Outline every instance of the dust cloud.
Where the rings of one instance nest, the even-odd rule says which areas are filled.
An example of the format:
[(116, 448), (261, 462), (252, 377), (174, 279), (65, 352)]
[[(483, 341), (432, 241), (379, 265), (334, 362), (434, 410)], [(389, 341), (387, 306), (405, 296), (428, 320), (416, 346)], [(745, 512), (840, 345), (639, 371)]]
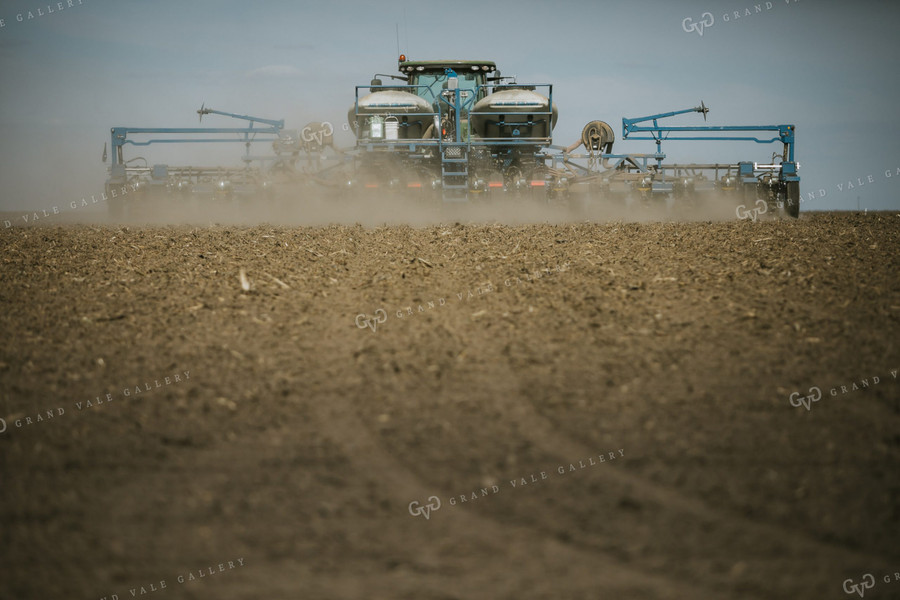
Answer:
[(508, 225), (623, 222), (720, 221), (735, 220), (738, 202), (735, 196), (715, 195), (670, 199), (623, 197), (575, 196), (548, 199), (543, 191), (533, 196), (503, 193), (488, 198), (476, 197), (466, 202), (446, 202), (436, 193), (411, 195), (380, 190), (365, 190), (352, 196), (342, 191), (315, 185), (283, 185), (274, 196), (252, 195), (220, 197), (204, 194), (188, 194), (132, 195), (121, 214), (112, 216), (105, 200), (88, 207), (48, 214), (44, 211), (0, 214), (0, 226), (15, 226), (79, 224), (100, 225), (192, 225), (196, 226), (233, 225), (317, 226), (358, 224), (368, 227), (403, 225), (422, 227), (450, 222)]

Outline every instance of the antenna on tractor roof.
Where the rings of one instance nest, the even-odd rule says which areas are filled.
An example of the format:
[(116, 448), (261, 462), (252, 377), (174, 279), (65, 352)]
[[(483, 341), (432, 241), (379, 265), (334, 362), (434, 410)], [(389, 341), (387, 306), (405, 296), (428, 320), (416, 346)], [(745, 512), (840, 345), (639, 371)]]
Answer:
[(406, 12), (406, 7), (404, 4), (403, 11), (404, 20), (405, 40), (405, 52), (410, 53), (409, 43), (408, 28), (408, 24)]

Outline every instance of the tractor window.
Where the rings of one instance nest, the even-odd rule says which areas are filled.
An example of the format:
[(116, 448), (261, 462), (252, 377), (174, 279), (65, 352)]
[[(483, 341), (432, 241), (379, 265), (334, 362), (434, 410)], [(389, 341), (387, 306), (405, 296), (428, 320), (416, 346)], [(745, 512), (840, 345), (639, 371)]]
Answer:
[[(417, 94), (430, 102), (434, 102), (441, 92), (448, 79), (447, 75), (442, 72), (425, 72), (418, 75), (415, 82), (410, 82), (428, 87), (418, 88)], [(474, 94), (477, 87), (484, 84), (484, 76), (480, 73), (458, 73), (458, 84), (465, 101), (470, 99)]]

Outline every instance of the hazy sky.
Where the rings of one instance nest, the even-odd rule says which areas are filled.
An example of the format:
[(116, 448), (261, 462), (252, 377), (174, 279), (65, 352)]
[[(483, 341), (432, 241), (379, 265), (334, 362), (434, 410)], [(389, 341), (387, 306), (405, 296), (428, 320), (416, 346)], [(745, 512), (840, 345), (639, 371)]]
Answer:
[[(374, 72), (396, 73), (396, 23), (400, 25), (401, 50), (414, 59), (475, 58), (494, 60), (505, 75), (517, 75), (520, 82), (552, 83), (560, 116), (553, 140), (564, 146), (576, 140), (585, 122), (600, 118), (614, 126), (617, 152), (653, 152), (653, 142), (621, 141), (621, 119), (692, 107), (702, 99), (710, 108), (710, 125), (796, 124), (802, 193), (824, 189), (824, 197), (804, 201), (803, 210), (864, 207), (900, 209), (900, 130), (896, 107), (900, 84), (900, 3), (803, 0), (786, 2), (634, 0), (629, 2), (512, 0), (443, 2), (392, 0), (377, 2), (314, 2), (267, 0), (74, 0), (72, 8), (42, 1), (0, 0), (0, 210), (45, 209), (100, 192), (107, 173), (100, 157), (111, 126), (196, 126), (200, 103), (220, 110), (286, 120), (286, 127), (299, 129), (313, 119), (344, 123), (355, 85), (367, 84)], [(673, 142), (663, 146), (672, 162), (769, 161), (780, 145)], [(239, 164), (240, 144), (160, 147), (125, 152), (168, 164)], [(713, 15), (713, 26), (686, 32), (707, 11)], [(241, 124), (221, 117), (205, 117), (204, 124), (232, 127)], [(690, 114), (674, 123), (703, 123), (700, 115)], [(349, 134), (338, 134), (338, 144), (352, 144)]]

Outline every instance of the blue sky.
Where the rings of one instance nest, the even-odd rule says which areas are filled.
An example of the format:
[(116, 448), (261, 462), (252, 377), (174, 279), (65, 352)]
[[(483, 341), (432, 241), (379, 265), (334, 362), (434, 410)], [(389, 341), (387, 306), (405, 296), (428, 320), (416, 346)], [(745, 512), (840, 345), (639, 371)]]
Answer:
[[(396, 23), (400, 24), (401, 50), (414, 59), (482, 58), (496, 61), (503, 74), (517, 75), (520, 82), (552, 83), (560, 114), (555, 143), (570, 144), (589, 120), (603, 119), (615, 127), (617, 152), (652, 152), (652, 143), (621, 140), (621, 119), (691, 107), (703, 100), (710, 108), (710, 125), (796, 124), (802, 191), (824, 190), (824, 196), (804, 202), (803, 210), (857, 208), (900, 209), (900, 127), (897, 116), (900, 3), (803, 0), (785, 2), (636, 0), (629, 2), (456, 1), (452, 14), (444, 3), (426, 1), (340, 2), (197, 0), (90, 0), (47, 14), (48, 1), (0, 0), (0, 210), (45, 209), (100, 192), (107, 172), (100, 159), (110, 126), (196, 126), (199, 104), (227, 111), (285, 120), (288, 128), (300, 128), (313, 119), (344, 123), (355, 85), (366, 84), (374, 72), (396, 72)], [(768, 161), (777, 145), (672, 143), (663, 146), (672, 162)], [(159, 146), (129, 154), (171, 164), (239, 164), (240, 145)], [(698, 22), (706, 11), (715, 21), (700, 34), (683, 30), (685, 17)], [(239, 126), (225, 118), (206, 117), (204, 125)], [(703, 123), (692, 113), (672, 123)], [(339, 133), (337, 143), (352, 144), (350, 135)]]

